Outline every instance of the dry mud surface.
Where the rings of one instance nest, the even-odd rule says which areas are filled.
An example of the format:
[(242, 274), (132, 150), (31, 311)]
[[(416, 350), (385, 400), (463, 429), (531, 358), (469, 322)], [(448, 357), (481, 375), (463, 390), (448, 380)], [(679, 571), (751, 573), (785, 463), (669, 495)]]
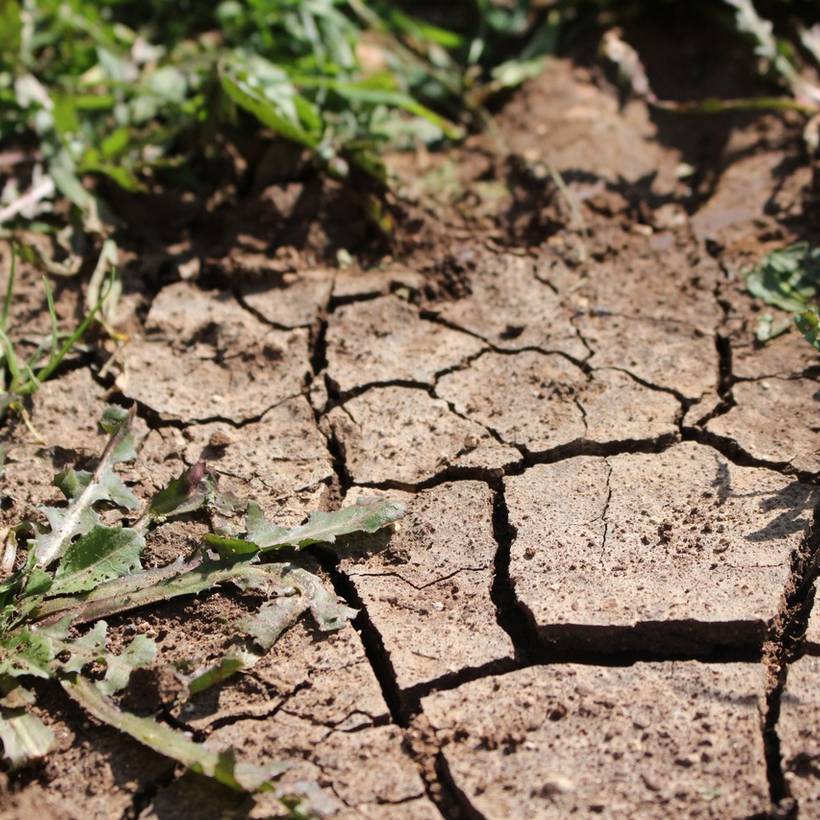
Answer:
[[(367, 496), (390, 495), (408, 507), (400, 527), (313, 557), (340, 597), (360, 612), (353, 626), (327, 636), (300, 622), (252, 671), (178, 711), (168, 680), (130, 693), (139, 707), (251, 760), (291, 760), (286, 783), (318, 783), (327, 816), (351, 818), (753, 817), (820, 814), (820, 621), (802, 584), (820, 545), (815, 522), (820, 449), (818, 358), (792, 331), (762, 348), (753, 341), (758, 308), (743, 290), (742, 264), (803, 233), (799, 203), (810, 182), (795, 130), (773, 117), (737, 123), (721, 145), (704, 138), (700, 151), (664, 138), (642, 104), (625, 106), (571, 64), (557, 61), (499, 112), (499, 128), (533, 173), (487, 185), (488, 149), (481, 141), (404, 173), (408, 198), (425, 178), (452, 180), (435, 190), (426, 249), (367, 270), (307, 266), (282, 276), (280, 263), (257, 253), (254, 278), (171, 279), (131, 299), (130, 338), (113, 364), (83, 352), (37, 394), (30, 412), (40, 443), (18, 422), (1, 431), (8, 457), (1, 515), (9, 522), (56, 498), (51, 472), (94, 456), (104, 443), (94, 424), (106, 402), (137, 403), (142, 458), (132, 479), (143, 497), (201, 458), (207, 459), (227, 489), (255, 499), (283, 524)], [(3, 818), (215, 818), (272, 816), (274, 804), (215, 786), (83, 717), (56, 693), (42, 696), (60, 746), (43, 766), (4, 778)], [(116, 634), (146, 633), (159, 643), (159, 668), (181, 660), (199, 665), (219, 654), (245, 604), (240, 594), (220, 593), (115, 619)], [(205, 524), (179, 521), (160, 530), (147, 563), (163, 564), (193, 547)], [(586, 233), (567, 228), (566, 204), (536, 170), (548, 161), (564, 175), (586, 221)], [(675, 169), (683, 161), (721, 166), (705, 181), (682, 179)], [(36, 332), (43, 305), (31, 296), (18, 320), (24, 333)], [(67, 289), (60, 308), (71, 314), (77, 298)]]

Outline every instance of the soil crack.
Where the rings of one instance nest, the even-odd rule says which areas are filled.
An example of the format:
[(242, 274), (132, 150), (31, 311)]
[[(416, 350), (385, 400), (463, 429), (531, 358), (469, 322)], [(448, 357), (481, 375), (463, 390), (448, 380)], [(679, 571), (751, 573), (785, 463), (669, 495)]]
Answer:
[(739, 466), (767, 469), (794, 478), (802, 483), (817, 484), (820, 479), (819, 473), (796, 469), (789, 461), (775, 462), (755, 457), (748, 452), (734, 439), (716, 434), (706, 429), (696, 426), (681, 426), (682, 441), (693, 441), (716, 450), (728, 460)]
[(771, 800), (780, 817), (797, 817), (798, 807), (788, 792), (784, 773), (778, 729), (782, 700), (788, 678), (789, 664), (798, 658), (805, 649), (805, 634), (815, 597), (815, 585), (820, 567), (820, 503), (814, 509), (812, 521), (804, 538), (792, 557), (791, 573), (783, 594), (780, 610), (771, 628), (764, 650), (763, 659), (767, 674), (765, 711), (763, 717), (763, 735)]

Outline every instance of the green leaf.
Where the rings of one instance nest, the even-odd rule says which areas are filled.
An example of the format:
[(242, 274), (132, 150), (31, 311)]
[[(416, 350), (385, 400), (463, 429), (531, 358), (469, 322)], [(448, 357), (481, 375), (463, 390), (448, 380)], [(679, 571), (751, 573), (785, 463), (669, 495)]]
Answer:
[(259, 547), (254, 543), (245, 539), (235, 537), (218, 535), (213, 533), (208, 533), (203, 536), (205, 542), (211, 547), (215, 549), (219, 556), (225, 559), (236, 558), (243, 558), (251, 556), (255, 554), (259, 551)]
[(0, 53), (8, 55), (15, 54), (19, 51), (22, 23), (20, 7), (16, 0), (0, 0)]
[(284, 529), (268, 522), (256, 504), (249, 504), (246, 516), (248, 539), (259, 546), (262, 551), (273, 550), (284, 547), (302, 548), (315, 543), (334, 543), (337, 537), (359, 532), (372, 533), (395, 522), (404, 515), (404, 507), (399, 503), (386, 500), (375, 500), (351, 506), (332, 512), (313, 512), (306, 523), (292, 529)]
[[(318, 147), (321, 137), (319, 129), (321, 119), (310, 103), (297, 92), (286, 72), (257, 55), (247, 56), (237, 52), (231, 55), (220, 64), (219, 77), (223, 90), (231, 100), (281, 136), (313, 149)], [(312, 127), (309, 131), (305, 126), (305, 121)]]
[(197, 510), (203, 507), (213, 489), (212, 481), (208, 475), (205, 462), (198, 462), (177, 478), (172, 480), (168, 485), (153, 496), (145, 516), (152, 521), (161, 521), (175, 515), (183, 515)]
[(143, 537), (134, 529), (118, 527), (114, 528), (95, 524), (92, 530), (70, 545), (58, 567), (49, 594), (54, 596), (88, 591), (107, 581), (142, 570), (139, 557), (145, 545)]
[(113, 694), (124, 688), (128, 683), (131, 673), (134, 669), (148, 666), (154, 662), (157, 650), (155, 642), (144, 635), (137, 635), (119, 655), (107, 653), (104, 658), (107, 668), (105, 678), (96, 685), (105, 694)]
[(129, 735), (137, 741), (163, 755), (181, 763), (193, 771), (213, 778), (222, 784), (241, 791), (270, 790), (270, 781), (285, 771), (287, 767), (279, 763), (271, 763), (261, 767), (237, 761), (232, 750), (217, 751), (203, 744), (194, 742), (180, 732), (150, 718), (136, 716), (122, 710), (89, 681), (80, 675), (75, 675), (61, 682), (65, 690), (84, 710), (97, 720)]
[(293, 79), (296, 84), (306, 88), (312, 87), (323, 88), (333, 91), (351, 103), (362, 103), (372, 106), (380, 105), (400, 108), (433, 124), (450, 139), (460, 139), (463, 135), (463, 130), (427, 107), (411, 96), (395, 89), (376, 86), (369, 77), (367, 81), (349, 82), (316, 76), (298, 76)]
[[(107, 500), (127, 510), (134, 510), (139, 506), (139, 502), (132, 492), (114, 472), (109, 472), (102, 475), (99, 479), (99, 489), (95, 492), (99, 493), (99, 500)], [(55, 476), (54, 483), (70, 501), (76, 498), (87, 489), (92, 480), (92, 473), (82, 470), (78, 471), (70, 468)]]
[(800, 331), (809, 342), (816, 350), (820, 351), (820, 316), (817, 309), (811, 309), (795, 317), (795, 321)]
[(31, 597), (45, 594), (51, 586), (53, 579), (52, 574), (39, 568), (35, 567), (29, 575), (22, 594), (26, 597)]
[(132, 435), (130, 429), (135, 410), (125, 411), (120, 408), (109, 408), (103, 418), (101, 425), (111, 436), (94, 473), (89, 475), (72, 471), (58, 478), (61, 487), (71, 499), (66, 509), (47, 507), (41, 509), (50, 523), (50, 532), (37, 532), (34, 540), (37, 566), (46, 567), (64, 554), (74, 539), (90, 532), (99, 522), (99, 518), (93, 508), (99, 501), (110, 501), (131, 508), (135, 500), (113, 471), (113, 466), (119, 462), (132, 459), (135, 455)]
[(323, 631), (333, 631), (341, 628), (357, 615), (357, 610), (348, 607), (339, 601), (334, 591), (327, 588), (317, 576), (305, 570), (293, 568), (287, 577), (293, 577), (302, 595), (306, 597), (311, 613), (319, 628)]
[(253, 639), (254, 643), (265, 651), (269, 650), (283, 633), (292, 625), (307, 608), (308, 602), (303, 594), (281, 597), (262, 605), (258, 611), (243, 618), (236, 626)]
[(107, 625), (105, 621), (98, 621), (91, 630), (81, 637), (71, 641), (62, 641), (60, 651), (69, 653), (68, 660), (60, 664), (63, 671), (67, 673), (79, 673), (86, 665), (97, 662), (106, 665), (106, 673), (104, 678), (96, 684), (100, 691), (107, 695), (113, 694), (126, 686), (133, 669), (150, 665), (156, 657), (156, 644), (145, 635), (137, 635), (119, 655), (107, 652)]
[(785, 333), (791, 328), (791, 321), (787, 318), (780, 318), (777, 322), (771, 314), (765, 314), (758, 319), (755, 330), (755, 337), (760, 343), (764, 344)]
[(248, 653), (236, 653), (224, 656), (216, 663), (194, 674), (187, 682), (188, 694), (192, 696), (221, 683), (240, 671), (254, 664), (256, 657)]
[(55, 736), (51, 729), (45, 726), (39, 718), (27, 712), (23, 709), (0, 709), (0, 739), (2, 739), (4, 756), (10, 761), (13, 767), (20, 767), (47, 754), (54, 744)]
[(49, 679), (52, 675), (51, 664), (60, 648), (56, 635), (62, 632), (58, 627), (52, 630), (40, 630), (24, 628), (0, 640), (0, 675), (15, 677), (26, 675)]
[(262, 605), (257, 611), (242, 618), (235, 626), (252, 641), (254, 648), (250, 651), (235, 649), (211, 666), (197, 673), (188, 683), (188, 693), (192, 695), (227, 679), (237, 672), (251, 668), (263, 657), (285, 631), (293, 625), (303, 613), (309, 610), (320, 629), (326, 631), (340, 629), (358, 613), (340, 603), (332, 590), (327, 589), (319, 578), (306, 570), (288, 567), (283, 574), (283, 580), (292, 582), (292, 587), (283, 589), (276, 598)]
[(755, 267), (746, 274), (748, 290), (766, 303), (792, 313), (802, 313), (815, 302), (820, 292), (820, 248), (812, 248), (807, 242), (799, 242), (769, 254)]
[(164, 101), (180, 105), (184, 103), (187, 92), (187, 82), (182, 71), (170, 64), (159, 68), (149, 74), (146, 79), (146, 86), (151, 92)]
[(65, 642), (65, 649), (69, 654), (69, 658), (62, 665), (65, 672), (79, 672), (85, 666), (102, 658), (106, 653), (107, 625), (105, 621), (98, 621), (86, 634), (70, 642)]
[(183, 595), (197, 594), (225, 583), (231, 583), (243, 590), (257, 590), (268, 596), (288, 593), (294, 583), (288, 578), (290, 567), (286, 564), (253, 564), (246, 562), (219, 562), (205, 561), (200, 557), (188, 563), (176, 562), (162, 568), (140, 572), (105, 583), (81, 597), (69, 596), (48, 599), (35, 611), (35, 619), (49, 623), (68, 619), (71, 624), (85, 623), (116, 613)]
[(546, 63), (544, 57), (536, 57), (529, 60), (513, 59), (499, 65), (492, 70), (493, 84), (493, 90), (514, 88), (533, 78), (539, 76), (543, 71)]
[(300, 549), (315, 543), (334, 543), (337, 537), (359, 532), (372, 533), (394, 522), (403, 516), (405, 510), (401, 504), (385, 500), (375, 500), (330, 512), (313, 512), (305, 524), (290, 529), (268, 522), (257, 503), (252, 502), (248, 504), (246, 515), (247, 535), (245, 539), (211, 534), (204, 536), (205, 542), (216, 549), (222, 558), (226, 558), (250, 555), (257, 551), (272, 551), (285, 548)]
[(127, 149), (131, 139), (129, 129), (123, 127), (115, 130), (104, 138), (100, 146), (103, 156), (107, 159), (113, 159)]

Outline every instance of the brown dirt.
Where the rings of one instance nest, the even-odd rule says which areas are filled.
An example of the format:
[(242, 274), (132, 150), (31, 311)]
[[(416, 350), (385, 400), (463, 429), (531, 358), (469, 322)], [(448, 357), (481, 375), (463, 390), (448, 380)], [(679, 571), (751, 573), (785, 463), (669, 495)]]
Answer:
[[(489, 817), (742, 817), (816, 811), (819, 622), (804, 580), (819, 542), (814, 527), (820, 459), (817, 356), (793, 331), (761, 348), (753, 336), (760, 309), (743, 288), (742, 266), (775, 246), (814, 234), (805, 206), (809, 181), (795, 121), (768, 116), (695, 121), (657, 117), (636, 101), (623, 106), (595, 69), (555, 60), (497, 113), (498, 132), (509, 156), (490, 137), (474, 137), (450, 153), (397, 156), (399, 233), (389, 250), (361, 220), (355, 192), (337, 184), (275, 179), (276, 152), (235, 161), (251, 184), (228, 186), (203, 224), (191, 204), (170, 216), (143, 252), (133, 240), (121, 320), (130, 338), (112, 360), (92, 346), (68, 363), (34, 398), (29, 411), (42, 443), (16, 420), (0, 431), (8, 455), (1, 516), (5, 524), (58, 497), (50, 474), (70, 463), (90, 461), (104, 443), (94, 424), (106, 402), (137, 403), (141, 460), (130, 476), (142, 498), (202, 457), (237, 495), (254, 497), (279, 521), (296, 524), (311, 511), (376, 493), (402, 499), (409, 512), (396, 532), (341, 544), (338, 557), (313, 550), (329, 583), (360, 614), (353, 626), (327, 637), (300, 623), (249, 673), (177, 710), (171, 663), (197, 665), (219, 655), (247, 601), (237, 593), (214, 594), (114, 619), (117, 640), (144, 631), (159, 642), (157, 672), (137, 678), (125, 701), (257, 762), (276, 757), (293, 762), (285, 783), (317, 783), (327, 815), (380, 818)], [(150, 818), (272, 816), (271, 798), (240, 796), (175, 767), (81, 716), (60, 695), (44, 691), (42, 702), (58, 732), (59, 749), (48, 763), (4, 778), (3, 817)], [(206, 523), (186, 520), (160, 529), (145, 563), (162, 564), (192, 550)], [(34, 273), (23, 266), (17, 328), (33, 336), (45, 329)], [(544, 170), (548, 162), (563, 174), (586, 227), (582, 228)], [(77, 315), (81, 289), (71, 282), (58, 293), (61, 318)], [(339, 270), (332, 262), (343, 247), (355, 254), (354, 265)], [(675, 173), (682, 160), (698, 168), (692, 178)], [(807, 622), (810, 656), (799, 658)]]
[(768, 804), (763, 745), (758, 728), (758, 713), (763, 687), (761, 671), (749, 665), (684, 663), (668, 664), (640, 663), (624, 668), (558, 665), (546, 670), (531, 668), (470, 683), (455, 691), (434, 694), (423, 703), (441, 745), (449, 777), (484, 817), (512, 817), (526, 804), (528, 817), (602, 816), (616, 818), (647, 817), (750, 817), (766, 811)]

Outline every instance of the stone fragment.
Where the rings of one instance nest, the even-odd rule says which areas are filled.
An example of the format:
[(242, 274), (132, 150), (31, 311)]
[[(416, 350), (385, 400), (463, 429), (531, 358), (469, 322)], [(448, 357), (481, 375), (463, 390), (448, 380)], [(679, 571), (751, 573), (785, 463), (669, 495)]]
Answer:
[(657, 664), (639, 663), (629, 667), (603, 667), (567, 665), (528, 668), (497, 677), (488, 677), (423, 699), (423, 709), (437, 733), (449, 776), (479, 816), (493, 820), (518, 816), (537, 819), (600, 816), (609, 818), (748, 817), (769, 811), (769, 797), (759, 712), (762, 700), (763, 674), (759, 664), (702, 664), (695, 661)]
[[(514, 655), (510, 638), (497, 623), (495, 607), (490, 596), (497, 545), (493, 536), (492, 495), (486, 484), (469, 481), (447, 483), (414, 495), (392, 492), (389, 497), (402, 501), (408, 510), (392, 534), (378, 533), (366, 539), (354, 539), (355, 552), (341, 561), (341, 569), (352, 580), (373, 624), (380, 634), (399, 687), (404, 690), (466, 668), (482, 666)], [(368, 495), (367, 491), (360, 491), (345, 500)]]
[(656, 438), (676, 433), (675, 418), (681, 406), (672, 395), (644, 387), (626, 374), (616, 370), (597, 370), (586, 376), (582, 370), (560, 355), (545, 355), (531, 350), (512, 355), (489, 353), (481, 356), (468, 367), (446, 375), (439, 380), (435, 392), (454, 406), (458, 412), (495, 431), (503, 441), (524, 447), (531, 452), (539, 452), (581, 441), (598, 443)]
[(511, 551), (510, 576), (518, 598), (545, 641), (606, 651), (631, 648), (671, 654), (680, 651), (706, 653), (719, 646), (759, 645), (776, 610), (789, 573), (791, 552), (798, 546), (818, 495), (815, 490), (766, 469), (737, 467), (712, 450), (694, 443), (680, 443), (661, 453), (576, 458), (529, 468), (524, 474), (505, 479), (510, 522), (517, 532)]
[(342, 395), (362, 385), (392, 381), (406, 381), (432, 384), (436, 373), (458, 364), (486, 346), (481, 341), (468, 335), (420, 318), (417, 309), (405, 301), (393, 295), (341, 306), (330, 318), (327, 335), (327, 374)]
[(347, 468), (354, 482), (361, 483), (391, 482), (395, 485), (413, 485), (442, 472), (447, 468), (466, 467), (496, 470), (518, 459), (519, 453), (514, 448), (499, 443), (482, 427), (451, 412), (444, 401), (431, 398), (425, 390), (399, 387), (374, 388), (334, 409), (327, 416), (329, 426), (344, 451)]
[(145, 336), (129, 343), (125, 349), (126, 368), (121, 389), (125, 395), (146, 405), (160, 415), (189, 422), (223, 418), (239, 421), (259, 416), (272, 406), (301, 392), (308, 372), (308, 339), (306, 330), (281, 331), (273, 329), (242, 308), (230, 293), (207, 293), (185, 281), (165, 287), (155, 298), (147, 319)]
[(475, 271), (470, 275), (470, 294), (452, 301), (437, 302), (429, 306), (430, 312), (455, 326), (490, 342), (503, 349), (518, 350), (527, 347), (538, 347), (546, 351), (559, 351), (578, 359), (584, 359), (589, 353), (572, 324), (570, 312), (553, 289), (536, 278), (536, 263), (531, 259), (510, 254), (484, 254), (480, 258)]
[(269, 282), (261, 281), (256, 282), (248, 281), (244, 282), (240, 291), (243, 302), (267, 322), (281, 328), (307, 327), (315, 321), (328, 304), (333, 286), (333, 272), (329, 270), (307, 270), (294, 274), (285, 274), (277, 284), (273, 285)]
[(787, 379), (773, 378), (735, 384), (732, 390), (736, 404), (726, 413), (715, 417), (707, 423), (706, 429), (719, 436), (731, 439), (754, 458), (771, 463), (786, 464), (803, 473), (817, 473), (820, 469), (820, 426), (817, 422), (820, 396), (820, 384), (812, 379)]
[(815, 817), (820, 815), (820, 769), (817, 764), (820, 759), (820, 656), (805, 656), (789, 666), (786, 686), (782, 697), (780, 714), (777, 726), (783, 770), (789, 793), (798, 801), (800, 817)]

